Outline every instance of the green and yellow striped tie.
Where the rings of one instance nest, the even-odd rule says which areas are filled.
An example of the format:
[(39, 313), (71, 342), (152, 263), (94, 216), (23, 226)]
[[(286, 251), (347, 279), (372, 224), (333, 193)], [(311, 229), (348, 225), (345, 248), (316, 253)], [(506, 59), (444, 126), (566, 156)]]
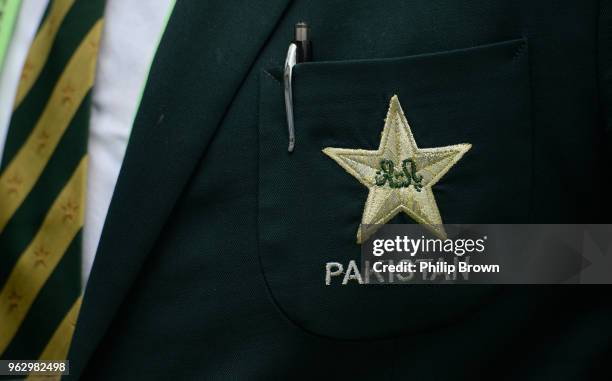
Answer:
[(103, 0), (51, 0), (25, 62), (17, 92), (0, 170), (0, 359), (37, 359), (60, 360), (66, 357), (80, 305), (81, 285), (81, 234), (84, 218), (87, 160), (87, 142), (91, 91), (94, 79), (99, 40), (102, 28)]

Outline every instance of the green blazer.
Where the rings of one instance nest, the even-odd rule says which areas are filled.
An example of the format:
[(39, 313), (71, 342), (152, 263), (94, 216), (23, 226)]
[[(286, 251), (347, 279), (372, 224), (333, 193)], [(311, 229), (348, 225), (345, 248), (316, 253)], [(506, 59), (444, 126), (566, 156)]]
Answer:
[[(612, 127), (612, 4), (606, 0), (496, 0), (198, 1), (181, 0), (177, 3), (155, 59), (105, 225), (70, 353), (72, 380), (291, 380), (295, 379), (456, 380), (495, 379), (524, 380), (587, 380), (603, 370), (609, 380), (612, 332), (609, 288), (566, 286), (393, 286), (325, 285), (325, 263), (359, 260), (360, 248), (354, 240), (368, 190), (320, 151), (326, 147), (377, 149), (390, 97), (397, 93), (420, 147), (434, 147), (467, 142), (473, 147), (434, 188), (439, 209), (446, 223), (609, 222), (610, 203), (609, 138)], [(288, 155), (281, 71), (295, 22), (305, 20), (311, 25), (315, 61), (296, 66), (294, 74), (296, 150)], [(410, 222), (406, 216), (392, 222)]]

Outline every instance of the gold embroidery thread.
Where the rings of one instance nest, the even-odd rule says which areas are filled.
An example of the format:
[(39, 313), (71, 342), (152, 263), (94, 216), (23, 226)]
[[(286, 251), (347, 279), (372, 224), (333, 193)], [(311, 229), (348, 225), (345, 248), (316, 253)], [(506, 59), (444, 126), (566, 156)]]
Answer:
[[(369, 189), (360, 226), (357, 232), (357, 243), (361, 244), (375, 232), (377, 226), (385, 224), (400, 212), (404, 212), (418, 223), (423, 225), (437, 237), (446, 238), (446, 233), (442, 225), (442, 219), (433, 192), (432, 188), (462, 157), (472, 146), (466, 143), (436, 148), (418, 148), (408, 122), (401, 107), (398, 97), (394, 95), (391, 99), (378, 150), (351, 149), (326, 147), (323, 152)], [(373, 226), (369, 229), (363, 229), (365, 226)]]

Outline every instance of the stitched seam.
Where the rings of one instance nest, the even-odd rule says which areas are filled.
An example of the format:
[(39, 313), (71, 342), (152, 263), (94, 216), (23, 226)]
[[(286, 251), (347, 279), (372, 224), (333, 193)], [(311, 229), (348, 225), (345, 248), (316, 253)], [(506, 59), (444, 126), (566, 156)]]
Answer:
[(264, 73), (271, 78), (276, 82), (280, 84), (282, 82), (279, 80), (268, 71), (269, 70), (263, 69), (263, 73)]
[(525, 37), (523, 37), (523, 41), (516, 49), (513, 56), (512, 60), (515, 61), (519, 60), (524, 54), (527, 50), (527, 41)]

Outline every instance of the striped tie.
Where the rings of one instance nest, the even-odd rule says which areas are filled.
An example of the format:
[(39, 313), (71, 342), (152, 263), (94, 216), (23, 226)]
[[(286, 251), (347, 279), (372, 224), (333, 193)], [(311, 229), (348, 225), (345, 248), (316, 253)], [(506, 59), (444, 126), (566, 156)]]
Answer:
[(87, 142), (91, 89), (93, 85), (99, 40), (102, 28), (103, 0), (51, 0), (25, 61), (17, 92), (0, 170), (0, 359), (27, 359), (60, 360), (66, 357), (81, 301), (81, 232), (83, 227), (87, 164)]

